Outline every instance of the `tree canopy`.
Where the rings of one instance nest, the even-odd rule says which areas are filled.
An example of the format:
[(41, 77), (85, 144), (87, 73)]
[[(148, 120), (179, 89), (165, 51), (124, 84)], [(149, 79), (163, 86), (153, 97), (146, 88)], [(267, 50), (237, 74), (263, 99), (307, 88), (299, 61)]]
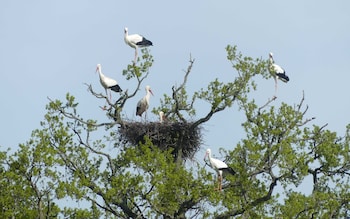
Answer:
[[(101, 122), (94, 118), (83, 118), (76, 98), (67, 92), (65, 101), (49, 99), (41, 128), (33, 131), (30, 140), (19, 145), (19, 149), (14, 152), (2, 149), (0, 153), (0, 215), (4, 218), (224, 218), (339, 218), (348, 216), (349, 202), (350, 156), (349, 152), (350, 126), (346, 127), (345, 137), (327, 129), (327, 124), (314, 125), (315, 118), (307, 115), (308, 108), (303, 94), (300, 102), (275, 104), (275, 97), (259, 106), (249, 93), (257, 90), (256, 78), (270, 79), (267, 60), (243, 55), (236, 47), (228, 45), (226, 49), (228, 62), (232, 65), (232, 81), (214, 80), (191, 95), (187, 92), (186, 84), (196, 59), (190, 58), (188, 68), (184, 73), (181, 84), (172, 86), (170, 93), (164, 95), (157, 107), (153, 108), (152, 113), (165, 112), (166, 122), (139, 122), (126, 120), (122, 114), (125, 104), (139, 92), (143, 82), (151, 72), (153, 58), (148, 49), (143, 49), (136, 63), (129, 64), (121, 74), (128, 80), (136, 82), (136, 87), (124, 90), (114, 103), (104, 94), (96, 92), (91, 85), (86, 84), (90, 95), (108, 104), (104, 108), (108, 122)], [(224, 176), (223, 191), (215, 190), (216, 173), (194, 159), (204, 140), (200, 128), (216, 114), (233, 107), (246, 117), (241, 126), (246, 134), (232, 150), (223, 150), (225, 161), (237, 174)], [(208, 106), (203, 117), (196, 117), (195, 102), (206, 102)], [(301, 193), (297, 188), (306, 183), (309, 190)], [(231, 130), (225, 130), (229, 136)]]

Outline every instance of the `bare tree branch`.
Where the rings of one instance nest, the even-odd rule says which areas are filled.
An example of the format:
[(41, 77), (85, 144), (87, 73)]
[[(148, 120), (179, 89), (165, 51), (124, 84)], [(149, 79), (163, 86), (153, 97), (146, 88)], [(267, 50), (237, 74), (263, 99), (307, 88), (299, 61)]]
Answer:
[(186, 82), (187, 84), (188, 77), (191, 72), (195, 59), (192, 59), (191, 55), (190, 54), (190, 59), (189, 61), (190, 63), (186, 71), (182, 82), (179, 87), (172, 86), (172, 98), (174, 101), (174, 107), (168, 111), (165, 115), (167, 118), (170, 114), (174, 114), (183, 122), (187, 122), (185, 118), (183, 116), (180, 111), (189, 111), (194, 108), (193, 107), (194, 99), (191, 100), (193, 101), (189, 104), (185, 103), (185, 105), (184, 106), (183, 97), (184, 99), (182, 91), (185, 89)]

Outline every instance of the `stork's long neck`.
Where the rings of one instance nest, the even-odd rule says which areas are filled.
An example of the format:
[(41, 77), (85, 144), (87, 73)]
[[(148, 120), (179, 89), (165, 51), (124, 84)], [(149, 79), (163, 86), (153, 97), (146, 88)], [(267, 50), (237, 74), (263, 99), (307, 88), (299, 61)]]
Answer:
[(127, 38), (128, 36), (128, 31), (125, 31), (124, 38), (124, 40), (127, 44), (128, 42)]
[(211, 152), (212, 151), (208, 152), (208, 157), (210, 164), (212, 168), (216, 169), (215, 165), (214, 165), (211, 153)]
[(98, 67), (98, 71), (101, 81), (103, 77), (104, 79), (105, 75), (102, 73), (101, 68), (102, 67)]
[(210, 161), (212, 157), (211, 155), (211, 152), (208, 152), (208, 157)]
[(211, 151), (209, 151), (208, 153), (207, 151), (207, 156), (211, 164), (212, 160)]
[(151, 94), (151, 93), (148, 89), (145, 97), (148, 104), (149, 102), (150, 98)]

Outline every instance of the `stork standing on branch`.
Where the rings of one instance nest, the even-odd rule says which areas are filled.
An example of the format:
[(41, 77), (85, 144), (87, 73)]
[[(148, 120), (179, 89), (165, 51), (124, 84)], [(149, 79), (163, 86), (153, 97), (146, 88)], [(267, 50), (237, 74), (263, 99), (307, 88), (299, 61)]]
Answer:
[(289, 77), (286, 74), (285, 70), (281, 67), (278, 65), (274, 63), (273, 55), (274, 54), (270, 52), (269, 55), (269, 71), (272, 76), (273, 76), (275, 83), (275, 95), (276, 97), (277, 89), (277, 81), (278, 79), (286, 83), (289, 81)]
[(145, 118), (146, 120), (147, 109), (148, 111), (149, 105), (150, 96), (154, 94), (153, 93), (149, 85), (147, 85), (145, 89), (146, 90), (146, 94), (137, 104), (136, 111), (136, 115), (142, 117), (142, 115), (145, 111)]
[[(104, 75), (101, 70), (101, 64), (97, 64), (96, 72), (100, 73), (99, 74), (100, 82), (103, 87), (104, 87), (106, 94), (106, 95), (108, 98), (107, 89), (109, 89), (116, 92), (122, 92), (122, 90), (118, 84), (117, 81)], [(111, 98), (111, 91), (110, 93), (110, 100)]]
[(223, 161), (216, 159), (211, 156), (211, 149), (207, 149), (206, 152), (204, 159), (204, 160), (207, 164), (206, 159), (206, 157), (208, 157), (210, 164), (211, 167), (217, 172), (218, 176), (218, 188), (217, 188), (220, 192), (222, 189), (223, 172), (228, 173), (229, 173), (233, 175), (237, 174), (236, 173), (234, 170), (225, 163)]
[(125, 33), (124, 38), (125, 43), (136, 50), (135, 51), (134, 63), (136, 63), (138, 54), (137, 49), (138, 51), (138, 48), (148, 47), (149, 46), (153, 46), (152, 42), (144, 37), (138, 34), (136, 34), (128, 35), (128, 29), (129, 28), (125, 27), (124, 32)]

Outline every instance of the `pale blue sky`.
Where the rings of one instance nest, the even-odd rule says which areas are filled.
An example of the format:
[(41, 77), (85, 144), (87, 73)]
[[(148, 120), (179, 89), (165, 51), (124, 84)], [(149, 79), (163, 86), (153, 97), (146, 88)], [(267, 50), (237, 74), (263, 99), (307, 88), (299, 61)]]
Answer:
[[(155, 44), (151, 49), (155, 62), (149, 77), (143, 85), (150, 84), (155, 95), (151, 100), (151, 107), (157, 107), (164, 92), (170, 94), (172, 84), (182, 82), (183, 70), (187, 68), (190, 52), (196, 60), (188, 85), (190, 91), (198, 90), (206, 83), (213, 80), (217, 77), (224, 81), (232, 80), (236, 73), (227, 61), (225, 48), (227, 44), (236, 45), (243, 54), (254, 57), (263, 57), (267, 59), (270, 51), (274, 53), (276, 63), (284, 67), (291, 80), (288, 84), (279, 83), (278, 99), (272, 104), (279, 106), (282, 101), (292, 105), (299, 102), (303, 89), (309, 109), (308, 116), (317, 118), (314, 123), (320, 125), (329, 123), (329, 128), (342, 134), (350, 120), (348, 116), (350, 109), (349, 95), (350, 29), (350, 1), (300, 0), (287, 2), (274, 0), (260, 1), (144, 1), (98, 1), (86, 0), (66, 1), (49, 1), (45, 0), (23, 1), (2, 0), (0, 4), (0, 19), (1, 107), (0, 120), (1, 128), (0, 149), (13, 148), (29, 139), (32, 130), (40, 127), (39, 123), (43, 118), (48, 98), (64, 100), (65, 95), (68, 91), (77, 98), (81, 115), (105, 121), (106, 117), (99, 107), (104, 104), (102, 100), (95, 100), (86, 90), (84, 83), (92, 84), (96, 91), (103, 91), (95, 72), (96, 64), (101, 62), (103, 73), (118, 80), (123, 90), (136, 84), (122, 78), (121, 72), (133, 59), (134, 51), (123, 42), (124, 27), (129, 27), (129, 33), (140, 33)], [(243, 121), (242, 113), (236, 113), (238, 108), (234, 107), (226, 112), (215, 116), (211, 121), (204, 125), (204, 145), (197, 158), (202, 159), (205, 148), (211, 147), (215, 155), (220, 147), (231, 149), (244, 136), (239, 124)], [(262, 103), (272, 96), (274, 91), (274, 80), (266, 81), (260, 78), (258, 85), (257, 102)], [(131, 119), (135, 119), (135, 104), (144, 94), (143, 89), (134, 99), (128, 103), (124, 113)], [(199, 102), (198, 117), (209, 110), (206, 104)], [(156, 116), (150, 116), (154, 121)]]

